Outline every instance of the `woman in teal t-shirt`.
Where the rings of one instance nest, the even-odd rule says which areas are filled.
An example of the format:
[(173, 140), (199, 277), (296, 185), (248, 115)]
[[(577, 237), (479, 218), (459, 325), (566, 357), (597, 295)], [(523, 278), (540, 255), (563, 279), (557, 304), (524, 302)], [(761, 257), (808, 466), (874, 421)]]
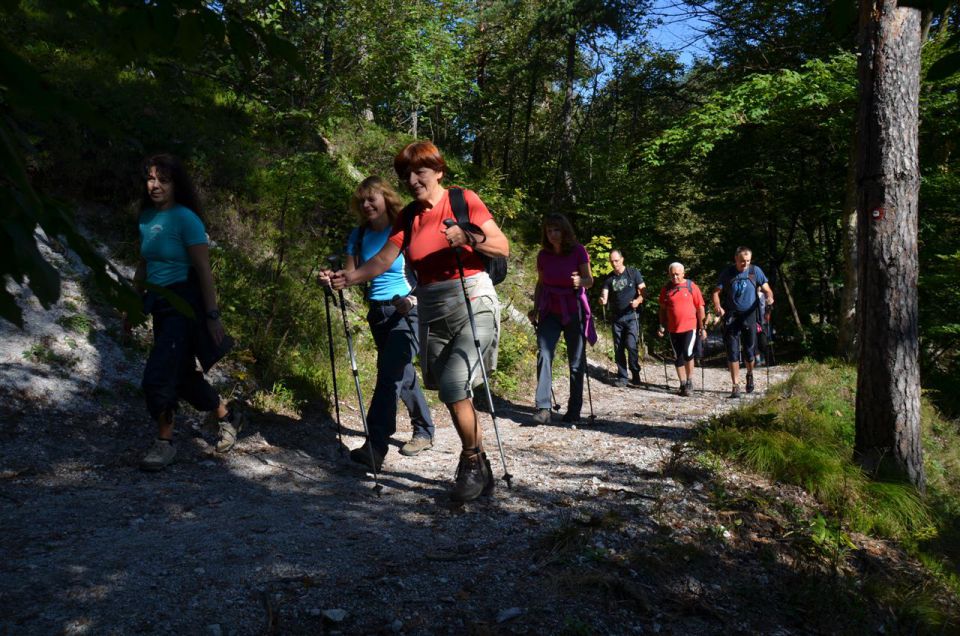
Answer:
[(198, 410), (214, 412), (219, 424), (218, 452), (226, 452), (234, 445), (240, 423), (197, 368), (196, 359), (199, 348), (208, 344), (219, 349), (225, 336), (217, 306), (216, 291), (210, 267), (207, 238), (194, 188), (180, 161), (171, 155), (160, 154), (147, 158), (144, 163), (145, 186), (139, 220), (141, 258), (134, 279), (136, 288), (143, 294), (148, 283), (176, 294), (193, 308), (195, 316), (189, 317), (179, 311), (154, 287), (144, 295), (144, 308), (153, 318), (153, 345), (146, 364), (142, 385), (148, 410), (157, 423), (157, 438), (140, 463), (142, 470), (159, 471), (175, 459), (176, 449), (173, 443), (174, 417), (179, 399), (184, 399)]

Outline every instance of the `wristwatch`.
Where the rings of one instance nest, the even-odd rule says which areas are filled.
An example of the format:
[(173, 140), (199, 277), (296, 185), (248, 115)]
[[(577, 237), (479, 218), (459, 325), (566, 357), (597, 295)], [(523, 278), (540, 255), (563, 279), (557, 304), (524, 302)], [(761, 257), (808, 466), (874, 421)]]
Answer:
[(207, 312), (206, 315), (207, 319), (212, 320), (219, 320), (221, 316), (219, 309), (215, 309)]

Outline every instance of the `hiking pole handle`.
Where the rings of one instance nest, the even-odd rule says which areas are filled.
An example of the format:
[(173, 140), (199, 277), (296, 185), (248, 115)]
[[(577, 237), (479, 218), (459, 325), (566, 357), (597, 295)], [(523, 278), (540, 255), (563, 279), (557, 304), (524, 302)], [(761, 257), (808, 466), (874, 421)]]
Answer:
[[(453, 219), (444, 219), (443, 224), (447, 229), (451, 228), (457, 225), (456, 221)], [(457, 253), (459, 259), (460, 247), (454, 247)]]

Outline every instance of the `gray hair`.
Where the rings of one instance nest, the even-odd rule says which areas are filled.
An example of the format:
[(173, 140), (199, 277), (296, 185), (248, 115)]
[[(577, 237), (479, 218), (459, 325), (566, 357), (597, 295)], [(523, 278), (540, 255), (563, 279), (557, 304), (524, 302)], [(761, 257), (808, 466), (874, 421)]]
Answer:
[(680, 269), (681, 271), (685, 271), (685, 268), (683, 264), (679, 262), (673, 262), (669, 266), (668, 265), (667, 272), (669, 276), (671, 270), (676, 267)]

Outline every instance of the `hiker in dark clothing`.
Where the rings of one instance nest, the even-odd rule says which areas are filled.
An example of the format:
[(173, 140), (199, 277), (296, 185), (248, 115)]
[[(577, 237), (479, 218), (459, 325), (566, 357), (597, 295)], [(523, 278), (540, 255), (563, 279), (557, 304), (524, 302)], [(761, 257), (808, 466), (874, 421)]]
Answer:
[(627, 386), (629, 369), (631, 380), (634, 385), (640, 385), (640, 365), (638, 353), (639, 324), (637, 310), (644, 302), (643, 291), (646, 286), (641, 273), (634, 268), (625, 266), (621, 250), (614, 249), (610, 253), (610, 262), (614, 270), (604, 282), (599, 302), (605, 306), (609, 301), (611, 306), (611, 322), (618, 375), (615, 384), (619, 387)]
[(715, 311), (723, 319), (723, 331), (732, 383), (730, 398), (740, 398), (739, 375), (741, 345), (745, 351), (745, 362), (747, 369), (746, 392), (751, 393), (754, 389), (753, 371), (757, 340), (757, 327), (760, 309), (760, 291), (764, 294), (767, 307), (773, 305), (774, 297), (766, 276), (760, 267), (752, 264), (752, 250), (741, 246), (736, 249), (733, 265), (729, 265), (720, 273), (717, 285), (712, 294), (712, 300)]

